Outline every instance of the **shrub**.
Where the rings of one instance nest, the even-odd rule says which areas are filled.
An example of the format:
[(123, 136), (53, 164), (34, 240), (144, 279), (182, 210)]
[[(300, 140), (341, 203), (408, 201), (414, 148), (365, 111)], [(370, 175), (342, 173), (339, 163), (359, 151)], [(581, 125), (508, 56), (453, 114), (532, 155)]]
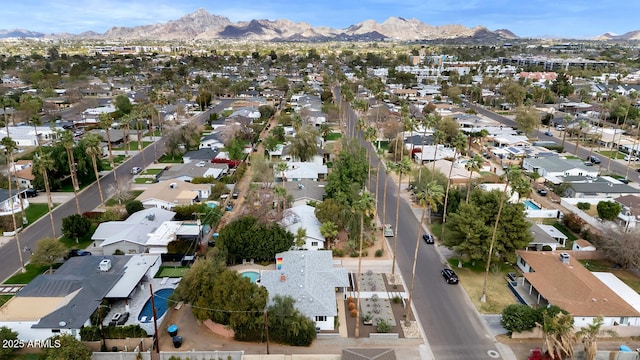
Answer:
[(359, 254), (357, 253), (359, 252), (354, 250), (350, 252), (349, 256), (353, 258), (357, 258)]
[(578, 202), (576, 206), (577, 206), (578, 209), (583, 210), (585, 211), (590, 209), (591, 208), (591, 204), (587, 202)]
[(343, 249), (332, 249), (332, 253), (334, 257), (344, 257), (345, 253)]
[(356, 306), (355, 303), (351, 302), (349, 302), (348, 305), (349, 310), (354, 310)]
[(622, 204), (612, 201), (600, 201), (597, 205), (597, 211), (600, 218), (604, 220), (611, 220), (609, 221), (615, 220), (620, 213), (622, 209)]
[(380, 317), (377, 321), (376, 328), (377, 332), (382, 333), (388, 333), (391, 329), (391, 325), (385, 320), (381, 318)]
[(377, 249), (375, 252), (375, 257), (382, 257), (384, 253), (383, 249)]
[(402, 298), (401, 297), (396, 295), (392, 298), (392, 302), (395, 304), (400, 304), (402, 302)]
[(520, 332), (532, 329), (536, 326), (536, 322), (538, 319), (536, 311), (528, 305), (520, 304), (513, 304), (508, 306), (503, 310), (501, 318), (501, 325), (507, 330), (511, 332)]
[(357, 310), (353, 309), (352, 311), (351, 309), (351, 317), (356, 317), (357, 315)]
[(348, 302), (351, 303), (355, 302), (354, 301), (354, 298), (350, 296), (348, 298)]
[(144, 206), (141, 201), (137, 200), (131, 200), (125, 204), (125, 208), (129, 216), (134, 213), (140, 211), (144, 209)]
[(564, 226), (565, 226), (570, 230), (575, 233), (580, 233), (585, 223), (579, 216), (574, 213), (569, 213), (564, 216), (562, 221)]

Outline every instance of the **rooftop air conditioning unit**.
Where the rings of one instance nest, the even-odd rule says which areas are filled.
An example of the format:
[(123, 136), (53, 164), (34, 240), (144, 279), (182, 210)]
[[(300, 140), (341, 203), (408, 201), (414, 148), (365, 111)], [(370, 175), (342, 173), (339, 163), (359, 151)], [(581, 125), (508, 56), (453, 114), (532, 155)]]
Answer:
[(106, 272), (108, 272), (111, 268), (112, 267), (111, 260), (109, 259), (103, 259), (99, 264), (99, 268), (98, 266), (99, 271)]
[(570, 262), (570, 255), (567, 253), (560, 253), (560, 261), (565, 264), (569, 264)]

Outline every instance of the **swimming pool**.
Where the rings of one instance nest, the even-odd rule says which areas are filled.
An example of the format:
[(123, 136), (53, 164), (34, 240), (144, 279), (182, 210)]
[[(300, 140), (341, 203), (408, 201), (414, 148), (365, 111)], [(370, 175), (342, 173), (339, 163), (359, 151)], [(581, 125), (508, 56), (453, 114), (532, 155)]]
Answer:
[(245, 277), (250, 279), (251, 283), (256, 283), (257, 279), (258, 281), (260, 277), (260, 275), (258, 272), (252, 271), (245, 271), (247, 272), (242, 272), (241, 275)]
[[(156, 315), (159, 320), (165, 313), (167, 309), (168, 305), (168, 299), (170, 295), (174, 292), (174, 289), (168, 288), (158, 290), (154, 294), (154, 300), (156, 311)], [(142, 323), (148, 323), (153, 321), (153, 312), (152, 307), (151, 298), (149, 298), (140, 312), (138, 317), (138, 321)]]
[(526, 209), (535, 210), (541, 210), (541, 207), (537, 205), (530, 200), (524, 200), (523, 203), (525, 205)]
[(218, 207), (218, 203), (214, 201), (208, 201), (206, 202), (205, 202), (209, 208), (214, 208)]

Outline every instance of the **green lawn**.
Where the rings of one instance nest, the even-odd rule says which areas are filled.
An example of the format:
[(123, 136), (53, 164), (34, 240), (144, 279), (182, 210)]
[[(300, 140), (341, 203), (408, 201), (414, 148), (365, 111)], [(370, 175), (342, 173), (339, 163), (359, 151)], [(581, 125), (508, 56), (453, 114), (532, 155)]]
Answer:
[[(122, 204), (125, 204), (126, 202), (134, 199), (142, 193), (144, 191), (138, 190), (128, 191), (130, 195), (128, 199), (124, 200), (123, 200)], [(105, 202), (104, 206), (108, 207), (112, 207), (118, 205), (118, 200), (114, 198), (110, 198), (105, 201)]]
[(176, 157), (167, 155), (163, 155), (158, 161), (160, 163), (182, 163), (183, 161), (182, 156), (178, 156)]
[[(5, 281), (4, 284), (27, 284), (39, 275), (43, 273), (49, 269), (48, 267), (38, 267), (31, 264), (25, 265), (26, 273), (21, 273), (19, 272)], [(58, 268), (62, 264), (56, 264), (52, 267), (55, 269)]]
[(576, 240), (577, 238), (574, 234), (561, 224), (557, 222), (551, 225), (553, 226), (561, 232), (568, 237), (568, 241), (572, 242)]
[(14, 296), (12, 295), (0, 295), (0, 307), (6, 303), (9, 300)]
[(188, 272), (189, 267), (179, 267), (161, 266), (158, 272), (155, 276), (155, 278), (172, 277), (183, 277), (186, 272), (187, 270)]
[[(138, 141), (131, 141), (127, 143), (128, 150), (133, 151), (137, 151), (138, 149)], [(152, 144), (152, 142), (147, 141), (143, 141), (142, 145), (143, 149)], [(113, 148), (111, 149), (116, 150), (125, 150), (125, 148), (124, 143), (121, 147)]]
[(333, 132), (326, 135), (326, 141), (334, 141), (340, 139), (342, 136), (342, 134), (338, 132)]
[(164, 170), (165, 169), (152, 168), (154, 169), (147, 169), (139, 175), (154, 175), (158, 174)]
[(134, 179), (134, 183), (137, 184), (149, 184), (154, 183), (154, 179), (153, 178), (145, 177), (139, 177)]
[[(29, 207), (25, 210), (26, 216), (29, 223), (30, 224), (31, 224), (40, 218), (48, 213), (48, 206), (45, 202), (45, 204), (37, 203), (30, 203)], [(46, 196), (46, 194), (43, 195)]]
[(600, 151), (597, 153), (612, 159), (625, 159), (623, 158), (627, 155), (626, 154), (616, 151)]

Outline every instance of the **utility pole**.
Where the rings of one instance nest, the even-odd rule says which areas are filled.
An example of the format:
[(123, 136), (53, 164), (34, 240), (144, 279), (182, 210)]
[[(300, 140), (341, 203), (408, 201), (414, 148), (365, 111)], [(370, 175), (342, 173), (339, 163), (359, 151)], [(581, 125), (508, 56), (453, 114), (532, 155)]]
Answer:
[(266, 344), (267, 354), (270, 354), (269, 347), (269, 341), (268, 322), (268, 312), (265, 308), (264, 313), (265, 332), (266, 340)]
[(150, 282), (149, 287), (151, 295), (151, 300), (153, 317), (154, 327), (154, 331), (155, 335), (154, 340), (154, 346), (156, 350), (156, 352), (158, 355), (160, 351), (159, 348), (159, 335), (157, 325), (157, 321), (156, 310), (155, 306), (154, 295), (152, 287), (152, 285)]

